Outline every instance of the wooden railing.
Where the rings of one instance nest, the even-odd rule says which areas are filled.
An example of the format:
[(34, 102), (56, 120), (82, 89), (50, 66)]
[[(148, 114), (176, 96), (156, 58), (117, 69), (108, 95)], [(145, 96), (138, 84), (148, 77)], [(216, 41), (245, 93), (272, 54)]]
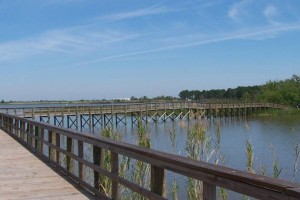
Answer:
[[(203, 199), (216, 200), (216, 186), (221, 187), (259, 199), (295, 200), (300, 198), (300, 185), (263, 176), (248, 173), (233, 169), (193, 160), (175, 155), (161, 152), (103, 138), (95, 137), (94, 135), (86, 134), (27, 119), (0, 113), (0, 128), (9, 134), (38, 156), (42, 157), (65, 173), (89, 191), (93, 193), (101, 199), (119, 199), (120, 195), (119, 189), (120, 184), (145, 197), (151, 199), (164, 199), (165, 171), (168, 170), (189, 177), (203, 181)], [(151, 189), (149, 190), (138, 185), (124, 178), (119, 175), (119, 157), (124, 156), (147, 163), (151, 165)], [(98, 180), (100, 175), (104, 175), (112, 180), (112, 196), (108, 197), (98, 189)], [(95, 184), (89, 184), (84, 179), (83, 165), (90, 168), (94, 171)], [(105, 170), (102, 165), (103, 153), (105, 149), (111, 152), (111, 171)], [(93, 148), (93, 161), (84, 160), (84, 144), (90, 144)], [(78, 171), (76, 174), (71, 167), (71, 159), (78, 161)], [(66, 168), (64, 168), (60, 162), (61, 155), (66, 157)], [(74, 152), (72, 146), (76, 143), (78, 146), (78, 152)], [(62, 138), (66, 138), (66, 148), (62, 144)], [(48, 147), (49, 154), (43, 150)]]
[(86, 113), (87, 114), (100, 114), (123, 113), (152, 111), (165, 110), (188, 109), (227, 109), (250, 108), (264, 108), (285, 109), (289, 106), (279, 104), (269, 103), (256, 103), (234, 102), (206, 103), (188, 102), (168, 102), (166, 103), (134, 103), (103, 105), (80, 106), (76, 106), (68, 105), (70, 106), (52, 107), (16, 107), (0, 108), (0, 112), (24, 117), (31, 117), (35, 115), (39, 116), (56, 115), (74, 115)]

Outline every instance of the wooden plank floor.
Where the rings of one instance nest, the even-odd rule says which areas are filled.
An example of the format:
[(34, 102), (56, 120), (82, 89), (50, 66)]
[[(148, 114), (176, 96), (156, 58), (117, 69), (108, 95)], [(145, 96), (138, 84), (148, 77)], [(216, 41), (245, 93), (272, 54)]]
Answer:
[(90, 199), (82, 193), (62, 177), (60, 176), (26, 149), (7, 134), (0, 129), (0, 200), (7, 199)]

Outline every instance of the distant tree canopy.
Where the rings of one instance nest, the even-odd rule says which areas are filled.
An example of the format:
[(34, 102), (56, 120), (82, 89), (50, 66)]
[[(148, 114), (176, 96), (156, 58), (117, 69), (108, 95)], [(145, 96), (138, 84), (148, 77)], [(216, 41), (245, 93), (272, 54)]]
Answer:
[(224, 89), (202, 90), (203, 91), (195, 90), (184, 90), (179, 93), (179, 97), (184, 100), (188, 100), (187, 99), (196, 101), (207, 100), (228, 99), (233, 100), (254, 101), (258, 101), (276, 103), (280, 103), (292, 105), (296, 105), (300, 104), (300, 76), (294, 75), (289, 79), (277, 81), (268, 81), (266, 84), (258, 86), (245, 86), (247, 87), (242, 86), (235, 88), (230, 88), (226, 90)]
[(261, 89), (260, 86), (255, 86), (241, 87), (241, 86), (234, 89), (229, 88), (228, 90), (223, 89), (203, 90), (204, 91), (194, 90), (188, 91), (190, 90), (184, 90), (179, 93), (179, 97), (182, 99), (188, 99), (197, 101), (201, 100), (210, 99), (228, 99), (249, 100), (254, 100), (255, 96), (259, 93)]
[(282, 103), (292, 105), (294, 106), (300, 104), (300, 77), (296, 75), (293, 75), (292, 78), (284, 80), (278, 81), (269, 81), (264, 85), (261, 86), (261, 91), (257, 97), (258, 100), (266, 102)]

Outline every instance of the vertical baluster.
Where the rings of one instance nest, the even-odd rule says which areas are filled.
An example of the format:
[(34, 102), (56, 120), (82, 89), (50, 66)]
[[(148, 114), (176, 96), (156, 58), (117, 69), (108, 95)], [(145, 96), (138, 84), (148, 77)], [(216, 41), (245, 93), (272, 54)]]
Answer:
[[(119, 168), (118, 161), (118, 154), (113, 152), (111, 152), (111, 172), (116, 175), (118, 175)], [(112, 199), (115, 200), (119, 199), (118, 184), (118, 182), (114, 181), (112, 181)]]
[[(67, 151), (71, 153), (72, 153), (72, 138), (68, 137), (67, 138)], [(66, 166), (68, 171), (71, 171), (71, 157), (67, 155), (66, 158), (67, 163), (66, 163), (67, 165)]]
[[(83, 158), (83, 142), (78, 140), (78, 155), (82, 160)], [(79, 179), (82, 180), (83, 180), (83, 163), (79, 162), (78, 163), (78, 169)]]
[(154, 166), (151, 166), (151, 192), (153, 192), (161, 196), (165, 196), (166, 195), (165, 177), (165, 170), (162, 168)]
[[(94, 146), (93, 147), (93, 160), (94, 164), (100, 166), (102, 168), (104, 164), (104, 150), (101, 148)], [(94, 186), (96, 189), (100, 189), (99, 188), (100, 177), (98, 172), (94, 171)]]
[(39, 148), (40, 146), (39, 150), (41, 154), (43, 154), (44, 140), (44, 129), (40, 127), (39, 128), (39, 132), (40, 144)]
[(203, 200), (216, 200), (216, 186), (205, 182), (203, 182)]
[[(60, 148), (60, 142), (61, 144), (60, 138), (60, 134), (59, 133), (55, 133), (55, 137), (56, 141), (55, 143), (56, 147)], [(56, 150), (56, 157), (55, 155), (56, 159), (56, 163), (60, 163), (60, 151), (58, 150)]]

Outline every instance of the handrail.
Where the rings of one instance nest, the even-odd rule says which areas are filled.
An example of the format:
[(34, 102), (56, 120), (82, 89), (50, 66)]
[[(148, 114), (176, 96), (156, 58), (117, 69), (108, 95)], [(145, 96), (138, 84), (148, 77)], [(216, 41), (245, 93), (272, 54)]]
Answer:
[(249, 103), (245, 102), (221, 102), (215, 103), (183, 102), (175, 102), (153, 103), (133, 103), (115, 104), (93, 105), (85, 105), (75, 106), (71, 105), (55, 107), (50, 106), (34, 107), (16, 107), (0, 108), (0, 112), (8, 114), (11, 114), (23, 116), (31, 116), (34, 114), (38, 115), (43, 113), (44, 115), (49, 112), (54, 113), (61, 113), (66, 114), (71, 113), (75, 114), (76, 113), (100, 112), (109, 113), (112, 111), (123, 113), (130, 112), (136, 112), (150, 110), (161, 110), (184, 109), (218, 109), (241, 108), (268, 108), (285, 109), (289, 106), (279, 104), (267, 103), (257, 103), (253, 102)]
[[(89, 134), (85, 134), (75, 131), (32, 120), (10, 115), (0, 113), (0, 128), (22, 143), (37, 154), (43, 157), (66, 173), (87, 189), (102, 199), (110, 199), (98, 189), (96, 185), (91, 185), (84, 181), (82, 166), (84, 165), (90, 167), (94, 172), (94, 177), (99, 178), (99, 175), (104, 175), (112, 180), (112, 195), (111, 199), (117, 199), (119, 194), (118, 188), (120, 184), (150, 199), (166, 199), (163, 195), (164, 179), (165, 169), (185, 176), (203, 181), (203, 193), (204, 199), (216, 199), (216, 186), (221, 187), (259, 199), (300, 199), (300, 185), (259, 175), (252, 174), (245, 172), (200, 161), (193, 160), (180, 156), (144, 148), (134, 145), (99, 137)], [(151, 189), (149, 190), (129, 181), (118, 174), (118, 169), (119, 163), (117, 158), (121, 155), (147, 163), (151, 165)], [(99, 159), (104, 150), (109, 150), (112, 156), (111, 163), (111, 171), (108, 171), (101, 167)], [(83, 158), (83, 143), (93, 145), (94, 160), (91, 162)], [(70, 158), (78, 161), (79, 165), (78, 178), (70, 167)], [(64, 169), (59, 162), (59, 158), (61, 154), (67, 156), (67, 169)], [(67, 139), (66, 149), (61, 146), (60, 136), (65, 136)], [(72, 146), (72, 142), (78, 144), (78, 152), (74, 152)], [(45, 155), (43, 148), (44, 144), (49, 147), (49, 154)], [(48, 133), (48, 139), (44, 139), (45, 133)]]

